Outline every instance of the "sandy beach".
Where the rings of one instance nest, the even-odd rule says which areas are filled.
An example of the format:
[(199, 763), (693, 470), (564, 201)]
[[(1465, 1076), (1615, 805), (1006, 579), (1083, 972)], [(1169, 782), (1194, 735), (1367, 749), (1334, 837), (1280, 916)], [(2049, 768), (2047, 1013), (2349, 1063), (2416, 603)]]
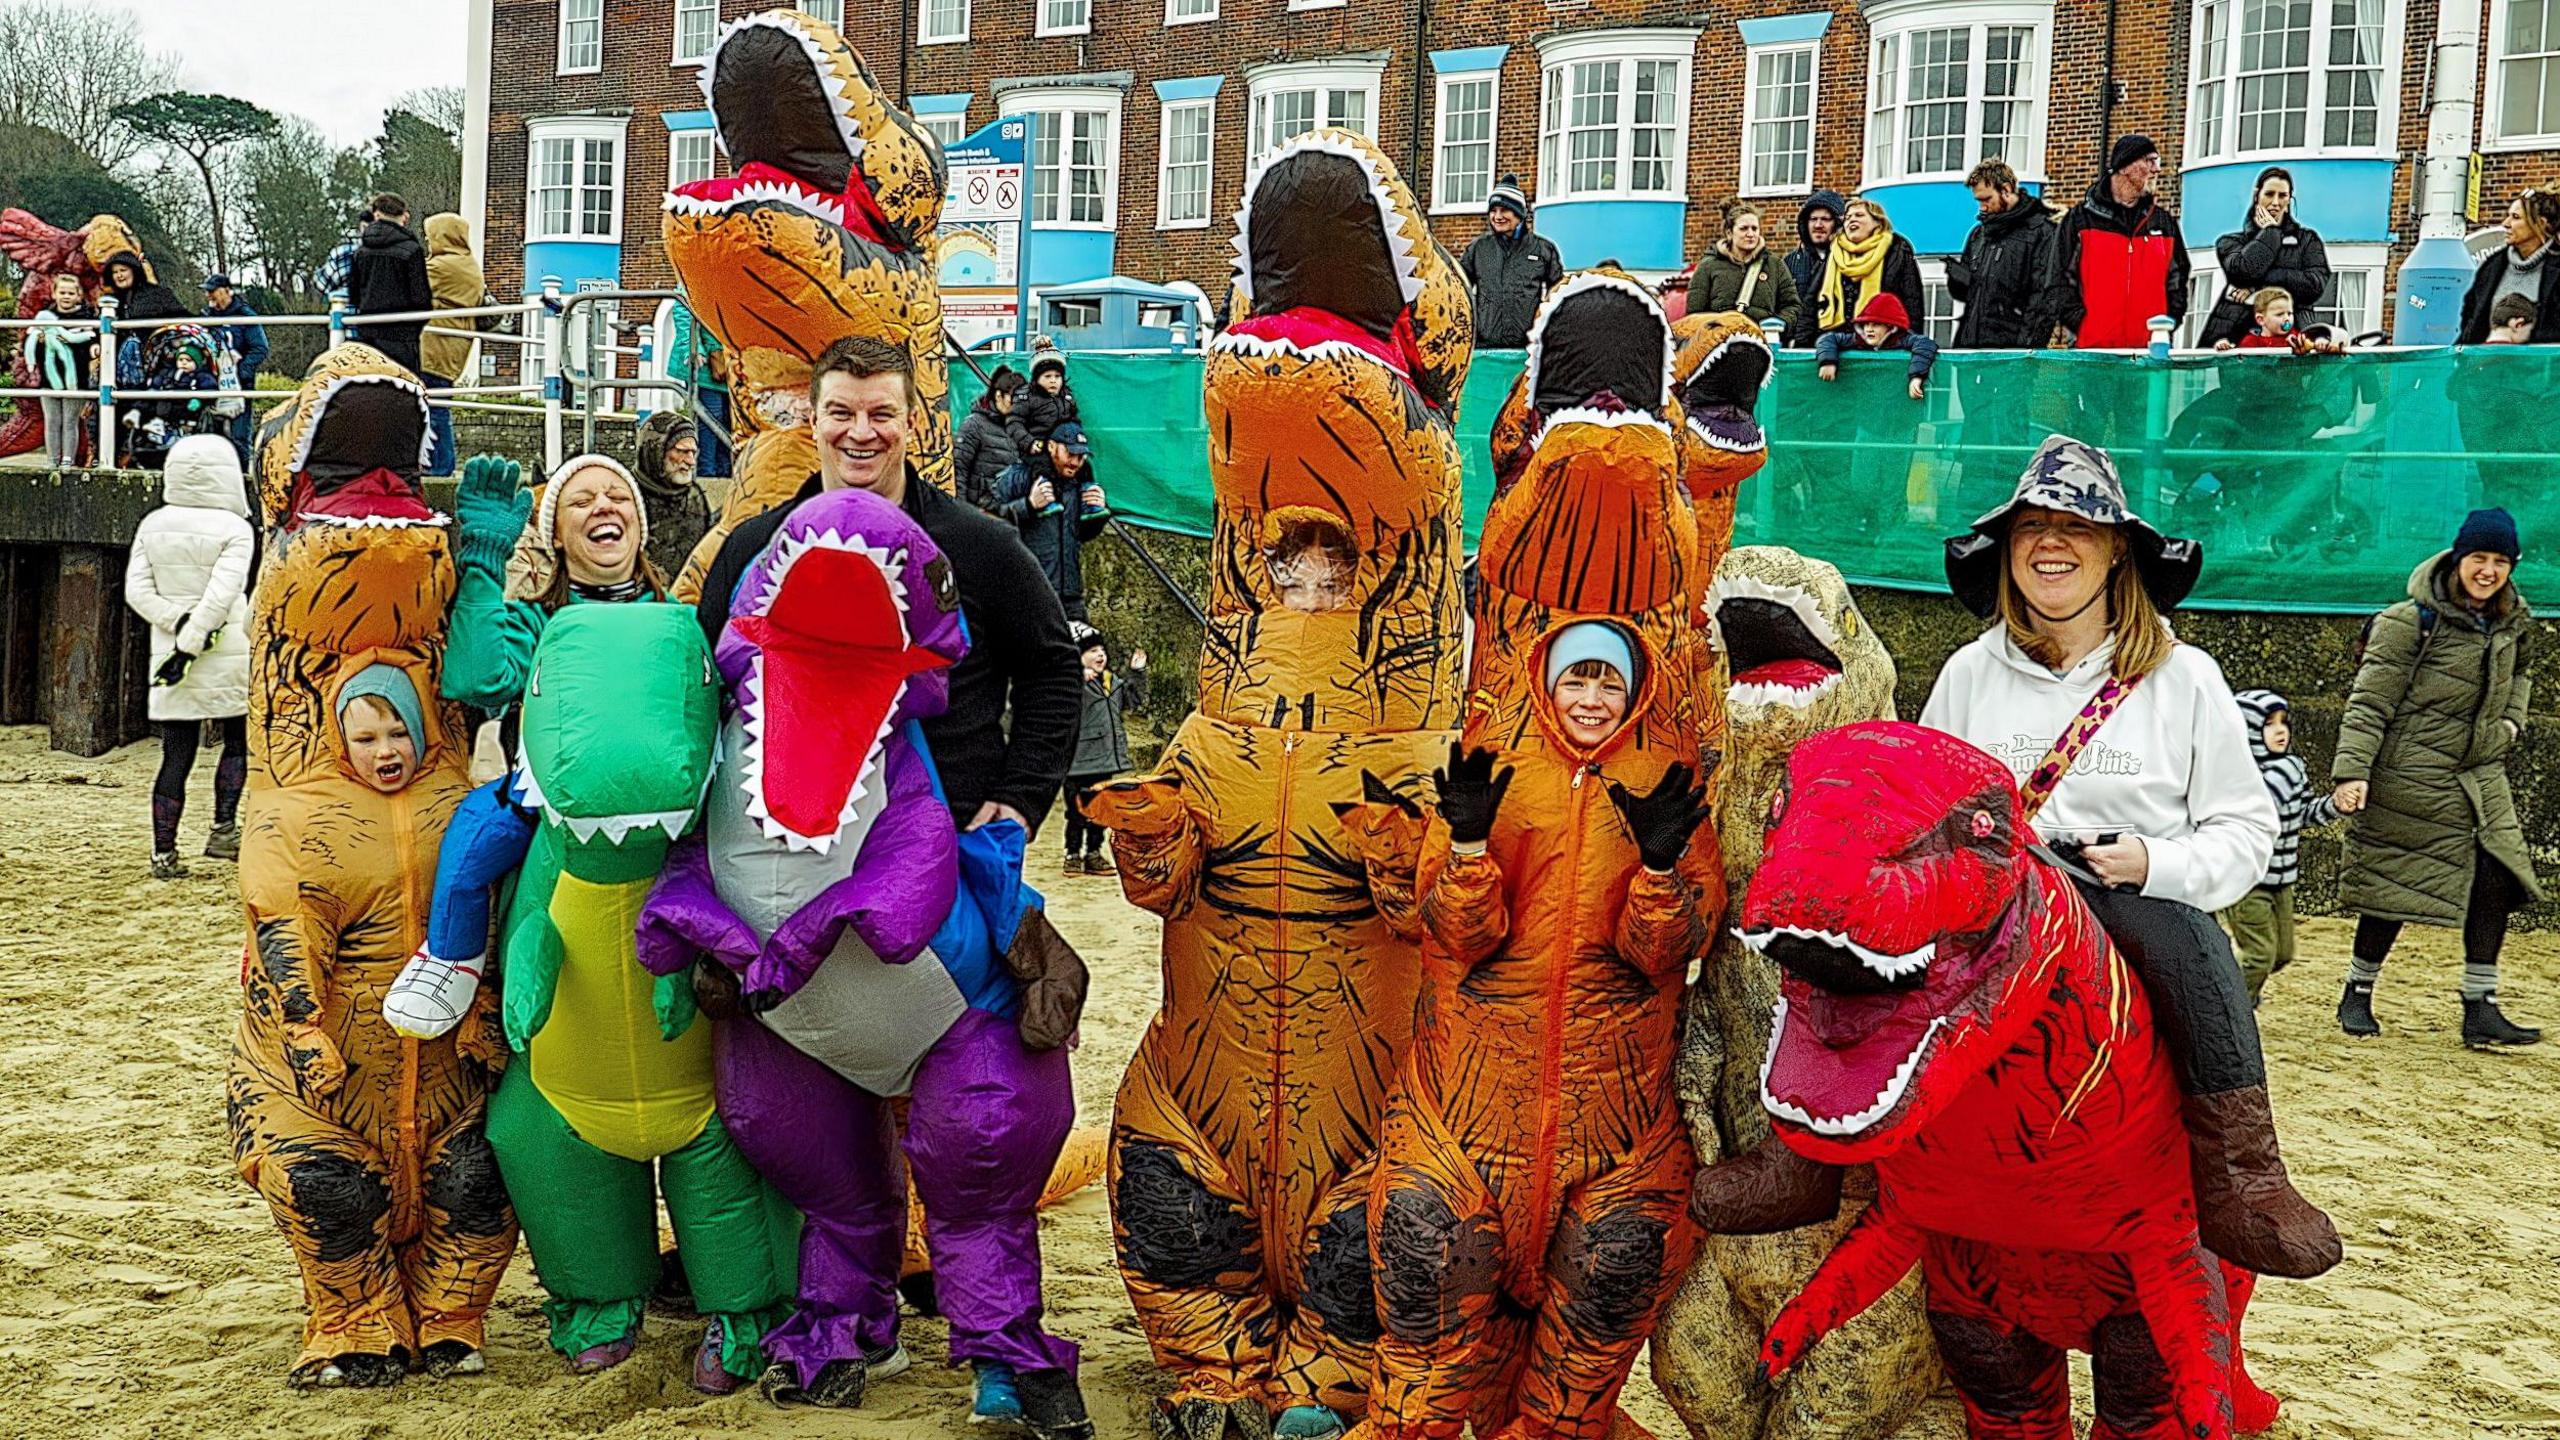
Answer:
[[(136, 745), (93, 762), (47, 751), (40, 729), (0, 729), (0, 1258), (0, 1414), (12, 1436), (493, 1440), (736, 1434), (874, 1439), (966, 1435), (966, 1374), (944, 1367), (941, 1326), (910, 1317), (905, 1337), (919, 1364), (857, 1412), (775, 1411), (751, 1394), (706, 1401), (683, 1384), (690, 1323), (653, 1317), (639, 1357), (601, 1378), (572, 1379), (541, 1341), (537, 1287), (521, 1255), (492, 1316), (486, 1377), (304, 1396), (281, 1384), (300, 1329), (295, 1273), (263, 1207), (232, 1174), (223, 1133), (220, 1083), (238, 1001), (239, 915), (234, 868), (202, 859), (184, 883), (147, 878), (148, 789), (157, 747)], [(2379, 992), (2384, 1039), (2350, 1045), (2330, 1022), (2348, 931), (2339, 921), (2309, 922), (2304, 961), (2273, 983), (2263, 1017), (2288, 1153), (2305, 1190), (2332, 1209), (2348, 1239), (2347, 1263), (2318, 1283), (2266, 1285), (2246, 1335), (2260, 1380), (2289, 1399), (2276, 1435), (2356, 1437), (2560, 1434), (2560, 1134), (2547, 1118), (2560, 1084), (2560, 1042), (2510, 1056), (2475, 1056), (2458, 1047), (2457, 944), (2451, 932), (2413, 930)], [(1053, 1328), (1084, 1346), (1085, 1390), (1103, 1436), (1145, 1436), (1147, 1407), (1161, 1388), (1111, 1262), (1105, 1199), (1094, 1189), (1051, 1213), (1044, 1228)], [(1155, 925), (1104, 879), (1060, 879), (1045, 848), (1034, 876), (1095, 975), (1076, 1080), (1084, 1120), (1100, 1122), (1155, 996)], [(2560, 943), (2538, 934), (2511, 945), (2506, 1001), (2523, 1023), (2560, 1022)], [(1641, 1371), (1627, 1398), (1632, 1416), (1667, 1437), (1683, 1431)], [(200, 763), (182, 848), (199, 849), (210, 812), (210, 762)], [(1956, 1407), (1942, 1395), (1905, 1435), (1960, 1435)]]

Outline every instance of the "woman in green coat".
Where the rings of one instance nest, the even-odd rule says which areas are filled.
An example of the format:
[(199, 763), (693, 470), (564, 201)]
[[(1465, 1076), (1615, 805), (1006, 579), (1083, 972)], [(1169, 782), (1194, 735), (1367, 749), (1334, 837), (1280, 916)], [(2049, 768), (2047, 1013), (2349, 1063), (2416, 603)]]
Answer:
[(2428, 559), (2410, 576), (2408, 599), (2376, 615), (2346, 710), (2333, 771), (2338, 809), (2353, 818), (2342, 898), (2360, 918), (2338, 1021), (2348, 1035), (2379, 1035), (2370, 1000), (2382, 965), (2405, 922), (2461, 927), (2464, 936), (2463, 1041), (2476, 1048), (2533, 1044), (2541, 1031), (2510, 1023), (2496, 1005), (2497, 967), (2509, 916), (2521, 903), (2541, 898), (2504, 762), (2525, 729), (2531, 685), (2526, 673), (2530, 611), (2510, 577), (2521, 552), (2515, 521), (2503, 508), (2471, 512), (2451, 548)]

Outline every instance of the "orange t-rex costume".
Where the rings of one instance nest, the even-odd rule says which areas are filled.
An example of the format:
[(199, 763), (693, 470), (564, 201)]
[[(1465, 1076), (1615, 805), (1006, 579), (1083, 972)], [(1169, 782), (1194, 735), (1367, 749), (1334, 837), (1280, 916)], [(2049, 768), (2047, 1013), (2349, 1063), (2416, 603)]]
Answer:
[[(1475, 660), (1463, 746), (1496, 749), (1513, 774), (1481, 853), (1453, 854), (1447, 822), (1435, 822), (1423, 854), (1417, 906), (1390, 916), (1420, 927), (1425, 984), (1372, 1195), (1375, 1257), (1384, 1330), (1366, 1434), (1453, 1440), (1470, 1421), (1479, 1436), (1606, 1436), (1629, 1368), (1698, 1242), (1685, 1213), (1693, 1160), (1669, 1078), (1680, 987), (1724, 896), (1710, 844), (1665, 874), (1643, 867), (1617, 800), (1693, 774), (1700, 760), (1693, 685), (1702, 636), (1694, 624), (1697, 527), (1683, 484), (1681, 410), (1672, 397), (1670, 328), (1651, 297), (1631, 278), (1606, 270), (1570, 277), (1550, 293), (1531, 332), (1528, 364), (1495, 429), (1513, 441), (1481, 545)], [(1634, 642), (1626, 720), (1596, 747), (1576, 744), (1561, 725), (1546, 680), (1548, 649), (1567, 625), (1603, 618)], [(1371, 810), (1372, 852), (1415, 823)]]
[[(408, 373), (370, 347), (348, 343), (321, 355), (296, 398), (261, 427), (261, 506), (274, 525), (252, 612), (251, 752), (240, 874), (252, 951), (226, 1091), (235, 1165), (270, 1206), (301, 1267), (307, 1315), (296, 1383), (380, 1383), (442, 1341), (480, 1349), (483, 1317), (516, 1244), (516, 1225), (483, 1130), (484, 1103), (503, 1050), (494, 1030), (495, 989), (483, 988), (470, 1018), (436, 1041), (399, 1036), (381, 1016), (382, 997), (423, 937), (440, 839), (467, 790), (468, 739), (457, 708), (435, 700), (454, 576), (442, 523), (417, 497), (427, 401)], [(384, 795), (348, 771), (336, 718), (339, 688), (374, 663), (404, 671), (424, 706), (415, 780)]]
[(1413, 1020), (1414, 946), (1390, 931), (1342, 815), (1381, 784), (1419, 797), (1457, 719), (1460, 651), (1460, 458), (1450, 421), (1472, 348), (1465, 286), (1390, 163), (1365, 136), (1325, 129), (1295, 139), (1256, 171), (1239, 218), (1238, 320), (1210, 346), (1203, 378), (1215, 513), (1200, 703), (1168, 746), (1159, 774), (1102, 788), (1086, 812), (1111, 830), (1126, 895), (1164, 918), (1164, 998), (1118, 1094), (1109, 1173), (1121, 1270), (1159, 1363), (1180, 1376), (1168, 1410), (1187, 1436), (1269, 1433), (1265, 1408), (1362, 1406), (1377, 1326), (1368, 1259), (1368, 1187), (1384, 1100)]

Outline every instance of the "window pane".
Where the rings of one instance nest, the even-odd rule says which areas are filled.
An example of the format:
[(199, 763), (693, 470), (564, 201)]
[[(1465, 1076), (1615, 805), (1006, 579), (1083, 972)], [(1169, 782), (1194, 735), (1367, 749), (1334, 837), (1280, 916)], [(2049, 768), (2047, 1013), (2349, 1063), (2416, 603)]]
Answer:
[(842, 28), (844, 0), (798, 0), (798, 7), (802, 12), (831, 26)]
[(1904, 117), (1905, 175), (1963, 171), (1966, 167), (1966, 133), (1972, 30), (1963, 28), (1945, 28), (1916, 32), (1909, 37), (1909, 59), (1905, 87), (1908, 99)]
[(568, 69), (597, 69), (601, 62), (602, 0), (563, 0), (564, 27), (561, 66)]
[(968, 18), (967, 0), (929, 0), (923, 38), (931, 40), (957, 39), (967, 34)]
[(1618, 189), (1618, 132), (1620, 65), (1617, 61), (1583, 62), (1571, 67), (1571, 89), (1567, 134), (1568, 169), (1566, 190), (1577, 195)]
[(1438, 167), (1439, 204), (1451, 206), (1479, 205), (1489, 197), (1492, 160), (1493, 117), (1492, 102), (1493, 80), (1443, 83), (1440, 116), (1440, 145)]
[(1896, 145), (1898, 86), (1902, 36), (1896, 34), (1887, 36), (1876, 45), (1870, 83), (1873, 91), (1869, 125), (1870, 135), (1869, 174), (1876, 178), (1890, 178), (1893, 174), (1892, 159), (1898, 152)]
[(1170, 17), (1177, 19), (1194, 19), (1215, 16), (1217, 9), (1217, 0), (1171, 0)]
[(1166, 172), (1163, 223), (1182, 223), (1206, 220), (1209, 210), (1210, 154), (1212, 111), (1209, 105), (1193, 104), (1169, 108), (1165, 113)]
[(1352, 130), (1366, 135), (1369, 131), (1367, 112), (1367, 95), (1365, 89), (1335, 89), (1326, 92), (1328, 125)]
[(714, 172), (714, 154), (711, 131), (688, 131), (671, 135), (668, 181), (670, 188), (710, 178)]
[(1805, 49), (1757, 53), (1754, 58), (1754, 111), (1747, 144), (1751, 158), (1748, 185), (1755, 189), (1799, 189), (1809, 184), (1813, 52)]
[(2323, 143), (2334, 146), (2370, 146), (2377, 143), (2381, 81), (2382, 0), (2333, 0), (2327, 74)]
[(679, 60), (697, 60), (706, 57), (710, 51), (717, 27), (717, 0), (677, 0), (675, 54)]
[(609, 140), (592, 139), (584, 142), (580, 195), (581, 211), (579, 234), (592, 237), (610, 236), (614, 229), (612, 207), (616, 143)]
[(1033, 220), (1037, 223), (1052, 223), (1058, 219), (1060, 206), (1059, 197), (1063, 188), (1060, 164), (1063, 112), (1036, 112), (1033, 157), (1035, 193)]
[(2241, 37), (2236, 146), (2243, 151), (2303, 146), (2308, 133), (2313, 0), (2243, 0), (2240, 18)]
[(1630, 189), (1662, 193), (1671, 189), (1674, 160), (1674, 119), (1680, 66), (1674, 61), (1638, 60), (1632, 111)]

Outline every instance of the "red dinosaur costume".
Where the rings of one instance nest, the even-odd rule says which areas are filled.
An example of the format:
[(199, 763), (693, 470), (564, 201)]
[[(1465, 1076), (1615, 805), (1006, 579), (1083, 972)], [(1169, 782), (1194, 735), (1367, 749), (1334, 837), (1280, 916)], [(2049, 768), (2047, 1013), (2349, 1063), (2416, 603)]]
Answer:
[[(100, 215), (78, 230), (63, 230), (20, 208), (0, 209), (0, 253), (20, 267), (24, 277), (14, 317), (29, 321), (50, 305), (54, 277), (65, 272), (74, 275), (93, 299), (98, 291), (106, 258), (119, 252), (142, 253), (141, 243), (118, 216)], [(0, 427), (0, 458), (36, 450), (43, 438), (43, 411), (32, 401), (19, 401), (15, 412)], [(22, 358), (12, 358), (10, 373), (12, 387), (37, 388), (42, 384)], [(20, 332), (12, 332), (7, 349), (16, 357)], [(84, 440), (84, 455), (93, 442)]]
[(1921, 1264), (1930, 1323), (1977, 1440), (2065, 1440), (2073, 1434), (2065, 1348), (2092, 1353), (2098, 1440), (2218, 1439), (2231, 1434), (2234, 1391), (2249, 1392), (2234, 1344), (2244, 1277), (2213, 1260), (2199, 1242), (2177, 1088), (2140, 986), (2062, 872), (2037, 855), (2007, 766), (1951, 736), (1898, 722), (1860, 722), (1805, 741), (1771, 807), (1769, 842), (1741, 913), (1743, 941), (1786, 971), (1762, 1086), (1763, 1101), (1786, 1145), (1825, 1163), (1874, 1163), (1879, 1196), (1769, 1331), (1762, 1363), (1774, 1375)]

